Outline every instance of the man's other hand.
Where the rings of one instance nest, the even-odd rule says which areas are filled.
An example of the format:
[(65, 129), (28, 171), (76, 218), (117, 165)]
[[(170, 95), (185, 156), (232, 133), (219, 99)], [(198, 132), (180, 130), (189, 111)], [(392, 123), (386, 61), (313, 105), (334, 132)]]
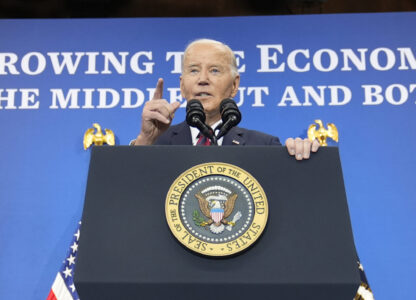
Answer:
[(292, 138), (288, 138), (285, 143), (286, 146), (289, 154), (293, 156), (294, 155), (296, 159), (296, 160), (309, 159), (311, 151), (313, 152), (317, 152), (319, 148), (320, 144), (316, 138), (312, 143), (308, 138), (302, 139), (298, 137), (299, 138), (294, 139)]
[(142, 116), (142, 122), (141, 131), (134, 143), (134, 145), (149, 145), (153, 144), (156, 140), (162, 133), (168, 129), (174, 117), (175, 112), (179, 108), (180, 104), (179, 102), (169, 103), (163, 98), (163, 79), (159, 78), (153, 97), (150, 101), (146, 102), (143, 109)]

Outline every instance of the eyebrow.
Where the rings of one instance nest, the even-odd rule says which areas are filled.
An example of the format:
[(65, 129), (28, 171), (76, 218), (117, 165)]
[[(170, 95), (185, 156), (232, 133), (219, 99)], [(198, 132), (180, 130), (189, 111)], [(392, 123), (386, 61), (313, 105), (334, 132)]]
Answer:
[(200, 65), (201, 64), (192, 63), (194, 64), (187, 65), (186, 68), (199, 67)]
[[(187, 65), (184, 67), (189, 68), (195, 67), (199, 67), (202, 65), (199, 63), (194, 63)], [(220, 64), (211, 64), (213, 65), (209, 65), (208, 68), (216, 67), (217, 68), (224, 68), (224, 66)]]

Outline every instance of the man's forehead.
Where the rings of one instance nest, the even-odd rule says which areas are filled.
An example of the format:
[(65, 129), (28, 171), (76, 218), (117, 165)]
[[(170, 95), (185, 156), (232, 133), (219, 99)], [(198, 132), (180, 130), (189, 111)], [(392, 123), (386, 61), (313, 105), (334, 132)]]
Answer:
[(228, 59), (230, 58), (230, 54), (228, 50), (221, 45), (214, 44), (210, 43), (199, 43), (193, 45), (187, 49), (185, 53), (184, 60), (193, 60), (198, 58), (211, 57), (221, 58)]
[(209, 55), (205, 55), (201, 53), (197, 53), (196, 55), (188, 55), (184, 57), (184, 66), (188, 67), (197, 66), (202, 66), (202, 65), (210, 67), (215, 66), (225, 66), (230, 64), (230, 58), (226, 56), (228, 55), (218, 53), (218, 54), (213, 55), (207, 54)]

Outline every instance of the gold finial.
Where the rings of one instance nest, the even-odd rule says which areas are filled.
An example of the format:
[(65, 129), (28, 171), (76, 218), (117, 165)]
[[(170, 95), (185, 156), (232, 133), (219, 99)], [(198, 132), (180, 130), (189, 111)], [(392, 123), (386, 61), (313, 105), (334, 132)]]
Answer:
[[(98, 146), (102, 146), (105, 142), (109, 145), (115, 145), (115, 137), (113, 132), (109, 129), (105, 129), (105, 135), (103, 135), (101, 128), (101, 127), (98, 123), (94, 123), (92, 128), (87, 129), (84, 135), (83, 143), (84, 147), (85, 150), (90, 147), (93, 143)], [(96, 132), (94, 136), (94, 133), (94, 132), (96, 128)]]
[(316, 125), (314, 124), (311, 124), (308, 129), (308, 138), (312, 141), (316, 139), (318, 139), (319, 142), (321, 146), (327, 146), (327, 141), (326, 141), (328, 137), (332, 139), (337, 142), (338, 142), (338, 131), (334, 123), (327, 123), (327, 125), (328, 129), (325, 129), (321, 120), (315, 120), (315, 123), (316, 123), (320, 126), (318, 130), (316, 130)]

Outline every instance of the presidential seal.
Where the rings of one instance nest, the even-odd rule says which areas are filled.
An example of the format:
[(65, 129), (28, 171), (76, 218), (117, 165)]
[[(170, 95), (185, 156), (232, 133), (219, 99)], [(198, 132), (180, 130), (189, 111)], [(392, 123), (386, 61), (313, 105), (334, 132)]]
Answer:
[(266, 226), (268, 215), (268, 205), (266, 196), (262, 188), (255, 178), (245, 170), (230, 164), (214, 162), (195, 166), (181, 174), (174, 182), (170, 188), (166, 198), (165, 210), (167, 221), (171, 231), (178, 241), (191, 250), (207, 256), (226, 256), (234, 254), (246, 249), (258, 239)]

